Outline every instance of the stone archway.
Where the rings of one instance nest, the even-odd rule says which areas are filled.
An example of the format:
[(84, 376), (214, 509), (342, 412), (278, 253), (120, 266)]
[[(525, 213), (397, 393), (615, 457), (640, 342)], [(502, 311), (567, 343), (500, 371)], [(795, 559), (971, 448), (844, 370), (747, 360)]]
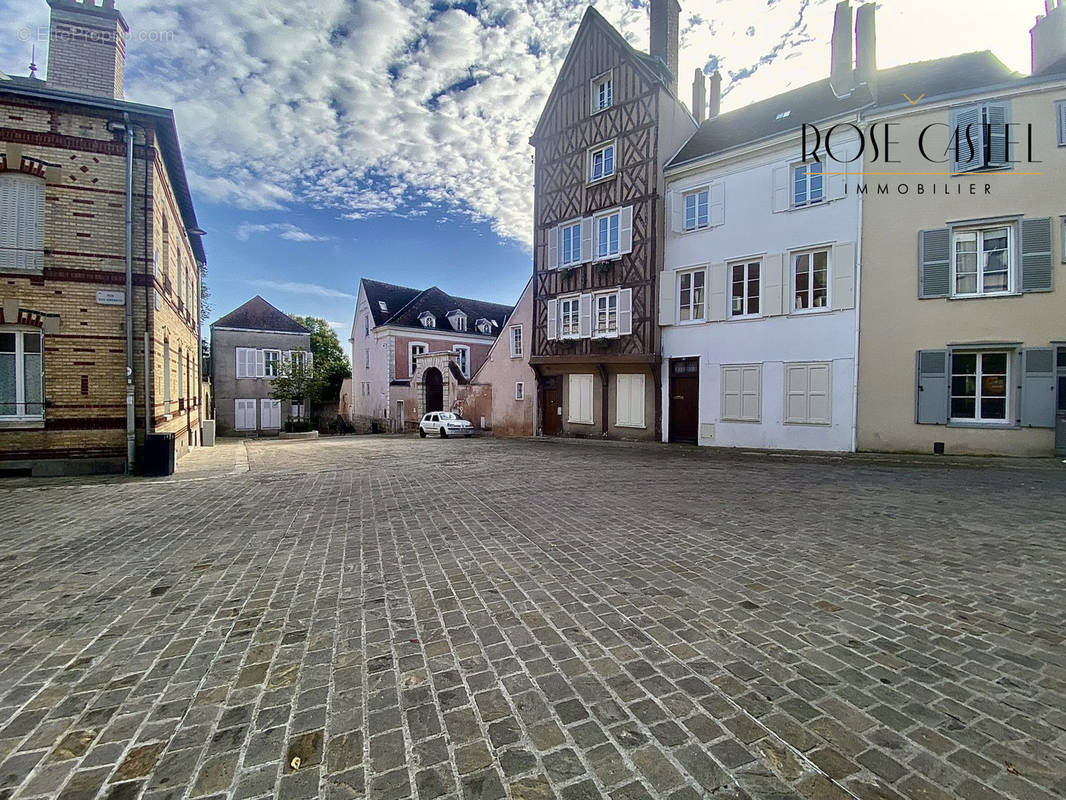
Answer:
[(443, 376), (440, 370), (435, 367), (429, 367), (423, 374), (423, 381), (425, 397), (425, 413), (430, 413), (444, 410), (443, 399)]

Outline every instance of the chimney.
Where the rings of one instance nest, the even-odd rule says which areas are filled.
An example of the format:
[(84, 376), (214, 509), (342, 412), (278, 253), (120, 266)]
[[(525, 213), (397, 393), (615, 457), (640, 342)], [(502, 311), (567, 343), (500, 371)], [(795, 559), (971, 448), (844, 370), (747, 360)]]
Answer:
[(720, 113), (721, 93), (721, 89), (722, 77), (720, 72), (716, 69), (711, 77), (710, 84), (710, 96), (709, 103), (708, 118), (714, 118)]
[(1037, 17), (1036, 23), (1031, 30), (1032, 63), (1032, 75), (1040, 74), (1056, 68), (1066, 71), (1066, 6), (1059, 0), (1045, 0), (1046, 15)]
[(856, 13), (855, 36), (856, 62), (856, 82), (861, 83), (866, 83), (873, 92), (876, 79), (876, 52), (875, 3), (867, 3), (858, 7)]
[(831, 45), (831, 61), (830, 84), (835, 93), (842, 95), (848, 94), (854, 88), (852, 32), (852, 12), (849, 0), (840, 0), (836, 6)]
[(677, 94), (678, 64), (678, 47), (680, 6), (677, 0), (650, 0), (650, 55), (660, 58), (670, 71), (671, 79), (670, 88)]
[(47, 83), (51, 87), (76, 93), (122, 99), (125, 56), (125, 38), (129, 28), (119, 11), (115, 9), (115, 0), (84, 0), (47, 0), (51, 10)]
[(707, 107), (707, 94), (706, 79), (702, 69), (696, 68), (694, 72), (694, 77), (692, 87), (692, 112), (697, 124), (703, 121), (705, 112)]

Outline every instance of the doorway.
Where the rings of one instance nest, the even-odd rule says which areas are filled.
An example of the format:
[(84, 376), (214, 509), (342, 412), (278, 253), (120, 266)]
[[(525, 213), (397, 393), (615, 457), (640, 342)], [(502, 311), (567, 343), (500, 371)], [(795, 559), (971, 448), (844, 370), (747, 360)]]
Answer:
[(669, 442), (698, 444), (699, 408), (699, 358), (671, 359), (670, 366), (669, 397)]
[(548, 436), (559, 436), (562, 432), (562, 381), (561, 376), (547, 376), (541, 380), (543, 401), (542, 406), (542, 434)]
[(423, 380), (425, 391), (425, 413), (439, 412), (443, 410), (443, 376), (439, 369), (435, 367), (431, 367), (426, 369), (423, 376)]

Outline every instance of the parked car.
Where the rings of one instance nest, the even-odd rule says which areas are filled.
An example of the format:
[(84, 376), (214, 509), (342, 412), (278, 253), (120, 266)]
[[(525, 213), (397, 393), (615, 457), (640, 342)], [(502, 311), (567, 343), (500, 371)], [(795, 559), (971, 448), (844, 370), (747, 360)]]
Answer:
[(450, 412), (432, 412), (424, 415), (419, 424), (419, 435), (423, 438), (432, 433), (439, 433), (440, 438), (447, 438), (451, 435), (462, 435), (468, 438), (473, 436), (474, 430), (471, 423)]

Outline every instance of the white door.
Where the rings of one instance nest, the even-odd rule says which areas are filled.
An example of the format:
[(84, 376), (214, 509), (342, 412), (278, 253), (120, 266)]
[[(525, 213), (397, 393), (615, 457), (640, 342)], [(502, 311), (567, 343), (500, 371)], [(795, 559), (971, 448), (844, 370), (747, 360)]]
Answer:
[(254, 399), (237, 399), (235, 402), (235, 428), (238, 430), (256, 430), (256, 404)]
[(261, 428), (265, 430), (275, 430), (280, 429), (280, 400), (261, 399)]

